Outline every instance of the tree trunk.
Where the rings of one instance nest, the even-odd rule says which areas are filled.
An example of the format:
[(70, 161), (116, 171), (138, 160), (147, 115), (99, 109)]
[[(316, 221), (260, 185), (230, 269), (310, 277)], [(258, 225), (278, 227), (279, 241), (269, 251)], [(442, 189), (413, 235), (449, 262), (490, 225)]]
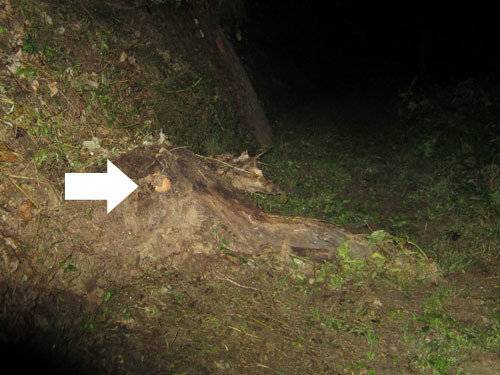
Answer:
[(217, 28), (215, 31), (215, 39), (221, 59), (227, 67), (227, 69), (230, 74), (240, 118), (246, 128), (251, 129), (260, 147), (264, 149), (272, 145), (272, 131), (266, 116), (259, 102), (252, 84), (249, 79), (247, 74), (235, 52), (230, 42), (229, 42), (221, 29)]

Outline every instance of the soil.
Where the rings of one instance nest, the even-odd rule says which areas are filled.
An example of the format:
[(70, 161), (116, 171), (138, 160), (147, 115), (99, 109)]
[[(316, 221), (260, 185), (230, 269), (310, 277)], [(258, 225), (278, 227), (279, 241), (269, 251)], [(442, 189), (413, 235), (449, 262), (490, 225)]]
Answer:
[[(494, 308), (497, 292), (491, 282), (491, 274), (465, 273), (455, 278), (440, 279), (431, 263), (422, 277), (413, 272), (409, 277), (422, 279), (411, 291), (403, 292), (377, 278), (348, 282), (337, 291), (320, 280), (322, 265), (341, 262), (333, 249), (350, 240), (350, 258), (368, 260), (375, 250), (364, 238), (352, 235), (333, 225), (311, 219), (266, 214), (253, 206), (242, 193), (232, 186), (230, 179), (217, 173), (217, 160), (208, 161), (183, 148), (150, 147), (135, 149), (115, 160), (116, 165), (138, 183), (139, 188), (108, 215), (104, 202), (72, 201), (61, 203), (52, 189), (36, 189), (36, 181), (25, 182), (23, 189), (36, 204), (30, 220), (18, 218), (20, 209), (14, 210), (9, 206), (26, 198), (22, 192), (12, 186), (7, 188), (9, 200), (2, 203), (7, 207), (1, 223), (3, 277), (1, 292), (2, 303), (1, 325), (4, 359), (23, 371), (26, 356), (41, 367), (64, 373), (249, 373), (321, 373), (346, 374), (369, 350), (377, 354), (370, 364), (379, 374), (419, 373), (415, 353), (408, 352), (401, 335), (402, 327), (409, 324), (408, 317), (425, 313), (424, 301), (444, 288), (455, 291), (442, 310), (464, 324), (493, 325), (488, 311)], [(492, 375), (500, 363), (498, 356), (487, 353), (472, 353), (460, 366), (469, 373)], [(301, 259), (309, 264), (306, 268), (293, 267), (289, 259)], [(410, 330), (417, 332), (428, 328), (418, 321)], [(27, 167), (21, 163), (9, 173), (16, 175)], [(375, 343), (367, 343), (367, 336), (380, 337)], [(388, 317), (402, 313), (401, 321)], [(429, 330), (429, 341), (437, 333)], [(364, 373), (362, 365), (355, 373)]]
[[(40, 76), (29, 78), (2, 73), (1, 111), (0, 138), (0, 367), (19, 373), (38, 371), (66, 374), (396, 374), (433, 373), (420, 367), (427, 353), (414, 344), (424, 331), (427, 344), (443, 339), (436, 328), (415, 318), (428, 313), (426, 303), (434, 295), (451, 290), (441, 311), (463, 324), (473, 324), (485, 330), (498, 328), (498, 273), (489, 270), (473, 270), (442, 279), (435, 264), (407, 255), (409, 250), (389, 239), (381, 245), (320, 220), (266, 214), (254, 206), (241, 189), (267, 187), (259, 175), (232, 168), (235, 159), (204, 157), (165, 141), (160, 146), (136, 147), (140, 134), (118, 126), (103, 126), (106, 119), (126, 123), (128, 113), (110, 106), (121, 102), (127, 108), (139, 107), (132, 123), (143, 123), (155, 110), (136, 100), (155, 101), (149, 83), (174, 77), (187, 66), (181, 55), (196, 54), (207, 39), (199, 38), (201, 27), (189, 13), (177, 26), (171, 18), (161, 23), (162, 33), (155, 31), (155, 9), (138, 8), (111, 1), (109, 10), (100, 2), (16, 2), (0, 1), (2, 63), (17, 54), (27, 36), (34, 19), (54, 33), (50, 19), (63, 35), (66, 53), (58, 63), (72, 73), (52, 78), (48, 55), (20, 53), (20, 60)], [(103, 172), (107, 156), (140, 187), (108, 215), (104, 201), (64, 201), (64, 173), (73, 168), (69, 156), (89, 161), (82, 172)], [(168, 87), (170, 98), (184, 104), (183, 111), (192, 111), (198, 125), (209, 117), (208, 105), (198, 105), (203, 97), (193, 95), (191, 75), (177, 87)], [(474, 351), (456, 365), (466, 374), (498, 374), (500, 359), (496, 351)], [(161, 49), (145, 44), (162, 38), (165, 73), (140, 60), (144, 50)], [(108, 92), (91, 89), (113, 66), (115, 83)], [(102, 141), (101, 148), (90, 152), (81, 145), (94, 137)], [(41, 29), (38, 41), (41, 45), (55, 36)], [(114, 28), (113, 47), (110, 54), (105, 37)], [(129, 85), (128, 80), (136, 77), (143, 85)], [(192, 39), (175, 39), (175, 34), (190, 35)], [(76, 74), (77, 67), (86, 73), (86, 80)], [(67, 59), (76, 59), (74, 74)], [(113, 119), (98, 116), (108, 111)], [(65, 152), (49, 154), (54, 148)], [(379, 259), (387, 259), (379, 269)], [(177, 117), (169, 123), (183, 122)]]

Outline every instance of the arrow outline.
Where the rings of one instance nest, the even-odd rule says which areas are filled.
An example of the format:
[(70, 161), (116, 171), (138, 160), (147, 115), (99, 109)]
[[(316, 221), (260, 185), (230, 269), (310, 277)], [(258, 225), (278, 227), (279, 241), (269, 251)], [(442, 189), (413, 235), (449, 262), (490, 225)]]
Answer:
[(65, 173), (65, 200), (107, 200), (107, 214), (111, 211), (124, 200), (134, 191), (138, 188), (138, 185), (133, 181), (109, 160), (107, 160), (107, 172), (103, 173)]

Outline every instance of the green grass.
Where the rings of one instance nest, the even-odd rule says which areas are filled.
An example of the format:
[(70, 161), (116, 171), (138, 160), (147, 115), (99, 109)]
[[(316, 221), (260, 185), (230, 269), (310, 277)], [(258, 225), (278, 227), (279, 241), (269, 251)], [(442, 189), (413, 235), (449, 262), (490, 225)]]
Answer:
[(276, 181), (286, 193), (286, 199), (281, 196), (255, 196), (255, 201), (263, 210), (288, 215), (304, 215), (328, 220), (355, 231), (370, 232), (379, 228), (400, 236), (406, 236), (424, 246), (429, 255), (438, 260), (446, 273), (453, 273), (478, 262), (495, 262), (499, 254), (498, 218), (500, 211), (500, 169), (498, 165), (497, 130), (499, 106), (495, 99), (499, 95), (498, 90), (470, 80), (448, 90), (438, 88), (422, 93), (403, 96), (398, 105), (402, 109), (398, 117), (394, 106), (392, 114), (370, 119), (370, 109), (356, 113), (339, 106), (318, 103), (298, 108), (279, 121), (275, 129), (276, 144), (273, 149), (262, 157), (263, 168), (269, 178)]
[[(91, 303), (44, 283), (43, 273), (33, 286), (20, 270), (12, 276), (20, 279), (18, 284), (0, 286), (3, 310), (0, 323), (11, 329), (12, 321), (22, 326), (22, 307), (39, 313), (33, 320), (43, 323), (43, 337), (70, 332), (79, 356), (109, 371), (128, 373), (236, 373), (316, 374), (339, 373), (382, 374), (389, 368), (395, 373), (449, 374), (464, 373), (463, 364), (479, 355), (500, 353), (499, 279), (489, 275), (484, 285), (466, 273), (473, 268), (486, 272), (497, 269), (500, 237), (499, 112), (496, 87), (468, 80), (454, 87), (430, 89), (419, 93), (405, 93), (393, 108), (382, 102), (350, 108), (335, 100), (311, 103), (282, 117), (275, 126), (275, 146), (262, 157), (264, 171), (283, 188), (285, 195), (253, 195), (253, 199), (265, 210), (275, 213), (321, 218), (362, 234), (377, 249), (367, 261), (350, 259), (345, 246), (341, 246), (337, 262), (318, 262), (295, 256), (286, 263), (236, 254), (221, 237), (218, 256), (190, 259), (194, 264), (184, 270), (159, 265), (157, 272), (144, 272), (132, 283), (120, 286), (107, 279), (97, 286), (101, 296), (89, 311), (81, 309)], [(193, 150), (213, 154), (229, 151), (240, 152), (249, 142), (240, 131), (228, 98), (218, 91), (212, 71), (192, 68), (206, 60), (184, 61), (182, 51), (138, 47), (134, 56), (140, 69), (120, 62), (120, 13), (97, 1), (63, 14), (67, 19), (83, 19), (76, 33), (60, 34), (41, 17), (41, 8), (33, 1), (10, 1), (33, 26), (23, 39), (23, 51), (30, 57), (16, 76), (3, 75), (1, 81), (3, 120), (27, 130), (34, 152), (25, 156), (36, 168), (36, 173), (56, 181), (68, 170), (87, 170), (102, 163), (109, 154), (152, 139), (159, 128), (179, 144), (189, 144)], [(53, 242), (19, 247), (29, 263), (47, 265), (58, 244), (55, 232)], [(71, 280), (81, 272), (89, 272), (75, 250), (50, 266)], [(16, 95), (17, 80), (29, 89), (36, 79), (41, 86), (29, 96)], [(9, 40), (11, 31), (1, 20), (0, 37)], [(1, 242), (13, 251), (17, 244), (5, 234)], [(100, 146), (93, 155), (83, 145), (91, 140)], [(193, 57), (200, 53), (196, 43), (166, 43), (192, 47)], [(40, 231), (55, 218), (47, 214), (40, 219)], [(50, 85), (56, 82), (60, 94), (52, 98)], [(21, 233), (24, 224), (16, 219), (15, 233)], [(62, 14), (54, 13), (53, 21), (63, 24)], [(19, 265), (13, 261), (2, 266), (3, 271)], [(84, 214), (91, 221), (91, 210)], [(198, 275), (191, 270), (205, 269)], [(387, 111), (378, 116), (381, 106)]]

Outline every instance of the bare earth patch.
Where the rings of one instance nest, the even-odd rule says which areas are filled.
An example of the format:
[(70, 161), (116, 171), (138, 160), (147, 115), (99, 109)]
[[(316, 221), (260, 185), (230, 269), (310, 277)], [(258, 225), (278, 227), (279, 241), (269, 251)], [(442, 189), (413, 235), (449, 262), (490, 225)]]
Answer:
[[(412, 323), (412, 317), (426, 313), (424, 302), (431, 293), (439, 293), (441, 282), (432, 263), (419, 271), (423, 264), (409, 263), (399, 255), (379, 246), (367, 237), (355, 236), (325, 222), (297, 217), (281, 217), (261, 212), (233, 187), (229, 176), (220, 176), (213, 164), (184, 149), (155, 147), (135, 150), (116, 159), (115, 163), (141, 186), (107, 216), (104, 202), (61, 202), (52, 189), (44, 189), (34, 180), (8, 187), (7, 211), (2, 218), (2, 325), (7, 333), (2, 339), (4, 344), (16, 343), (13, 349), (44, 348), (38, 358), (50, 359), (49, 363), (83, 372), (90, 368), (113, 373), (268, 373), (366, 373), (370, 369), (383, 374), (412, 373), (422, 366), (414, 345), (424, 330), (432, 342), (439, 333), (424, 322)], [(446, 311), (459, 320), (470, 321), (470, 310), (470, 292), (454, 286), (466, 296), (452, 295)], [(480, 374), (497, 364), (494, 356), (475, 356), (460, 364)], [(473, 316), (485, 316), (478, 324), (494, 324), (487, 316), (494, 301), (477, 302)], [(19, 218), (19, 208), (27, 196), (34, 202), (29, 220)], [(414, 285), (407, 292), (398, 287), (398, 282), (409, 282), (408, 276)], [(15, 177), (25, 168), (22, 163), (10, 171)], [(479, 289), (480, 293), (490, 294), (491, 290)], [(391, 274), (396, 264), (400, 271)], [(406, 339), (401, 333), (406, 328)]]

